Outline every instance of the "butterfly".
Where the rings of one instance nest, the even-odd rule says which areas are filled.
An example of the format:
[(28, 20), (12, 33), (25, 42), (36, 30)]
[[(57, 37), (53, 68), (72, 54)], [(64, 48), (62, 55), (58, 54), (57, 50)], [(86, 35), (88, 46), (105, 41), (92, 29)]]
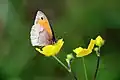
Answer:
[(32, 46), (44, 46), (52, 44), (56, 42), (55, 36), (51, 25), (50, 24), (46, 16), (42, 11), (38, 11), (35, 18), (34, 24), (31, 29), (30, 35)]

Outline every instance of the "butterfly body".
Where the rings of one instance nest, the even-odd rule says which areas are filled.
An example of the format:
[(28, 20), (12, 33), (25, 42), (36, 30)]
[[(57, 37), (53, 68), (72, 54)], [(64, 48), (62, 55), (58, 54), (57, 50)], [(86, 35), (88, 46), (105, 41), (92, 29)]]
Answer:
[(38, 11), (36, 16), (34, 24), (31, 29), (31, 37), (30, 35), (32, 45), (35, 46), (45, 46), (51, 44), (55, 42), (55, 39), (53, 31), (49, 23), (47, 18), (43, 12), (39, 11)]

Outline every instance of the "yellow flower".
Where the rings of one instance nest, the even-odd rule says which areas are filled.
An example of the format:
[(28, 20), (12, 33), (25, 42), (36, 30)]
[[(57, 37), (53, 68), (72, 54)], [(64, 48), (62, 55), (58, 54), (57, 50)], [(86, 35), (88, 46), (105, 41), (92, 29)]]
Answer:
[(87, 49), (85, 48), (80, 47), (73, 50), (73, 52), (77, 53), (76, 54), (76, 57), (82, 57), (88, 55), (92, 52), (93, 48), (94, 48), (95, 40), (91, 39), (90, 43), (89, 44)]
[(91, 40), (88, 46), (88, 49), (91, 50), (94, 48), (95, 40), (91, 39)]
[(87, 55), (91, 53), (92, 51), (91, 50), (80, 47), (75, 49), (72, 51), (76, 53), (76, 57), (82, 57)]
[(42, 48), (42, 50), (41, 50), (38, 48), (36, 48), (37, 51), (44, 55), (50, 57), (48, 56), (53, 56), (57, 54), (60, 50), (62, 47), (64, 43), (63, 39), (61, 39), (57, 41), (58, 42), (52, 45), (48, 45)]
[(99, 36), (95, 39), (95, 42), (96, 46), (102, 47), (100, 46), (104, 45), (104, 41), (101, 36)]
[(62, 47), (64, 43), (63, 39), (59, 39), (61, 40), (58, 40), (56, 44), (54, 44), (55, 48), (54, 52), (57, 54), (60, 50)]

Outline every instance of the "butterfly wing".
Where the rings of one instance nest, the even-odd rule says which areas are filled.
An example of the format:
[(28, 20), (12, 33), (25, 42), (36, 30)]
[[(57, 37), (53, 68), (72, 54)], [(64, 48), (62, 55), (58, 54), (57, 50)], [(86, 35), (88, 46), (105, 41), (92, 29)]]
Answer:
[(47, 18), (43, 12), (42, 11), (38, 11), (35, 18), (34, 25), (39, 23), (37, 22), (42, 19), (43, 21), (43, 19), (46, 20), (47, 20)]
[(50, 37), (47, 32), (48, 31), (44, 30), (44, 28), (38, 24), (34, 24), (36, 25), (33, 25), (31, 29), (31, 34), (30, 32), (31, 36), (30, 35), (32, 46), (44, 46), (50, 44), (51, 44), (51, 40), (50, 39), (49, 41)]
[(55, 38), (54, 33), (51, 26), (50, 25), (47, 18), (43, 12), (39, 11), (38, 11), (35, 19), (34, 24), (32, 27), (31, 32), (31, 42), (33, 46), (43, 46), (51, 44), (54, 42), (55, 42)]
[(51, 24), (50, 25), (52, 32), (52, 41), (55, 42), (56, 42), (56, 40), (54, 32)]

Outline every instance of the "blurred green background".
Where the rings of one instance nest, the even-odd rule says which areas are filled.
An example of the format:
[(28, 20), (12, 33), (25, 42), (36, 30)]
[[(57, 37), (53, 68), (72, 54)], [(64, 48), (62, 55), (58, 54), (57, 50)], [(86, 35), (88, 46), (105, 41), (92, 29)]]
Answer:
[[(105, 40), (105, 45), (102, 47), (101, 52), (101, 59), (99, 73), (97, 77), (97, 80), (120, 80), (120, 50), (119, 52), (120, 46), (120, 4), (119, 6), (120, 1), (118, 0), (0, 0), (0, 80), (73, 80), (69, 73), (56, 61), (51, 57), (46, 57), (42, 55), (41, 54), (36, 57), (35, 57), (38, 53), (31, 44), (30, 39), (30, 31), (33, 24), (36, 13), (38, 10), (42, 10), (47, 16), (54, 30), (56, 38), (58, 39), (60, 38), (64, 38), (65, 43), (61, 51), (57, 56), (66, 64), (65, 59), (67, 54), (71, 53), (73, 49), (79, 46), (86, 47), (87, 47), (88, 43), (91, 38), (96, 39), (97, 35), (101, 35)], [(96, 55), (93, 51), (93, 53), (85, 57), (85, 62), (87, 66), (87, 68), (88, 76), (89, 80), (93, 80), (93, 76), (95, 71), (96, 63)], [(73, 61), (72, 66), (73, 72), (77, 75), (78, 79), (79, 80), (85, 80), (84, 76), (84, 72), (82, 63), (81, 58), (78, 58)]]

